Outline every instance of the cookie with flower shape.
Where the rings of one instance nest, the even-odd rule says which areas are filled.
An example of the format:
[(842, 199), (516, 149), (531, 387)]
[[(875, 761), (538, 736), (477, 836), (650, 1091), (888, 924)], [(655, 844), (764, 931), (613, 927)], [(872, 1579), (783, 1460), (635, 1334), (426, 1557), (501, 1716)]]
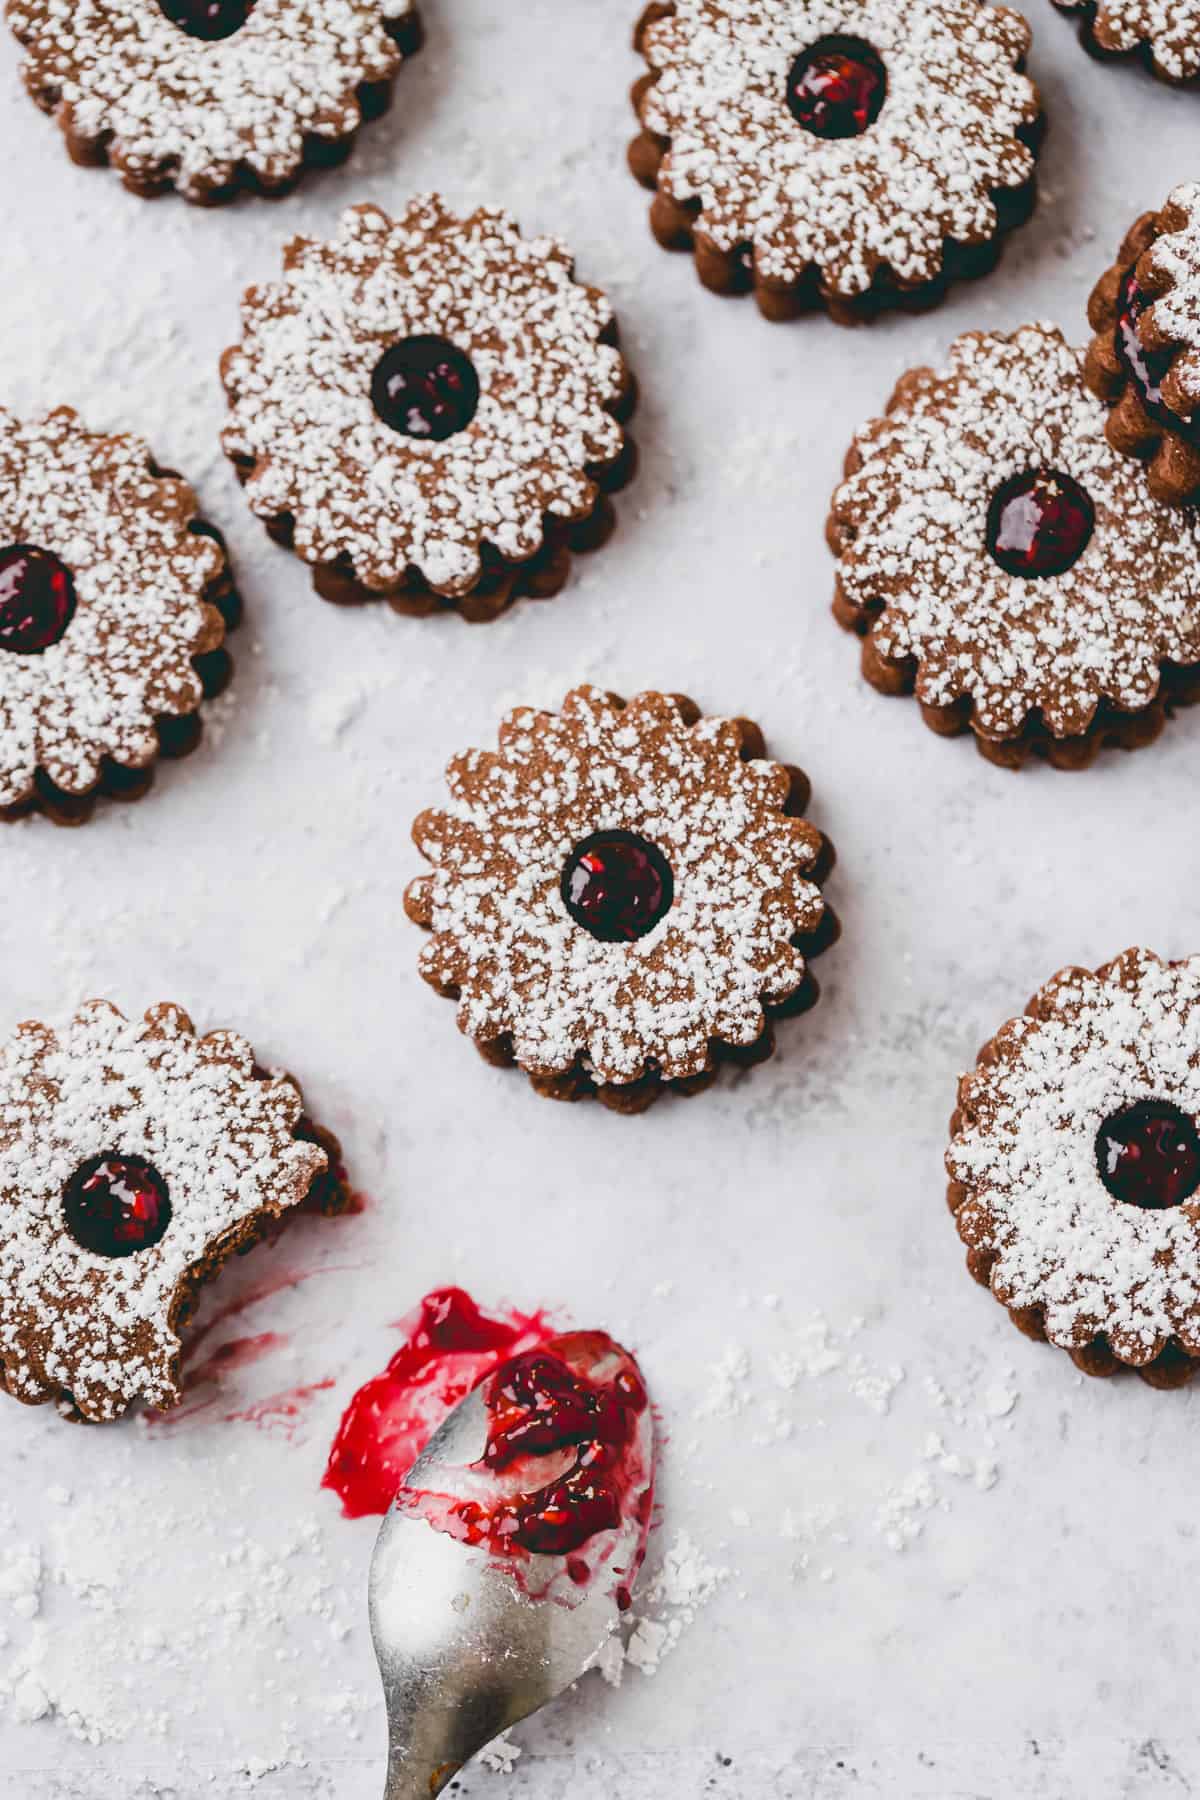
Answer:
[(112, 1421), (138, 1399), (163, 1410), (181, 1399), (179, 1334), (201, 1290), (233, 1253), (251, 1248), (273, 1221), (307, 1201), (336, 1212), (348, 1199), (337, 1141), (304, 1119), (300, 1089), (287, 1077), (264, 1073), (245, 1039), (225, 1030), (198, 1036), (182, 1009), (165, 1003), (130, 1021), (105, 1000), (84, 1005), (61, 1032), (35, 1021), (21, 1025), (0, 1049), (0, 1385), (29, 1405), (54, 1400), (68, 1417)]
[(183, 756), (200, 741), (200, 703), (225, 687), (233, 667), (223, 639), (241, 615), (221, 535), (199, 516), (196, 496), (180, 477), (158, 467), (144, 441), (132, 435), (90, 432), (71, 409), (63, 408), (27, 423), (0, 408), (0, 820), (40, 809), (61, 824), (80, 824), (91, 816), (98, 795), (137, 799), (150, 787), (157, 758)]
[(1182, 506), (1200, 503), (1200, 181), (1176, 186), (1161, 211), (1143, 214), (1128, 231), (1115, 262), (1096, 285), (1089, 302), (1089, 320), (1094, 330), (1084, 374), (1091, 390), (1111, 407), (1105, 430), (1113, 447), (1145, 463), (1151, 492), (1161, 501)]
[(981, 1050), (976, 1069), (961, 1079), (946, 1160), (950, 1203), (973, 1277), (992, 1291), (1024, 1334), (1062, 1347), (1087, 1374), (1108, 1375), (1127, 1365), (1156, 1387), (1181, 1386), (1200, 1366), (1200, 956), (1168, 963), (1147, 950), (1132, 949), (1095, 972), (1068, 967), (1037, 992), (1024, 1015), (1007, 1023)]
[(1083, 382), (1083, 356), (1052, 326), (1035, 323), (1006, 336), (971, 332), (951, 345), (947, 368), (911, 370), (894, 391), (887, 414), (858, 432), (845, 461), (845, 479), (834, 495), (826, 534), (839, 563), (833, 610), (840, 624), (861, 636), (863, 675), (884, 694), (916, 694), (924, 721), (941, 736), (971, 732), (987, 759), (1015, 769), (1035, 754), (1062, 768), (1084, 768), (1106, 744), (1134, 748), (1156, 737), (1173, 708), (1200, 693), (1200, 517), (1155, 500), (1138, 465), (1113, 448), (1106, 435), (1106, 409)]
[(418, 616), (453, 607), (471, 621), (490, 620), (521, 594), (546, 599), (564, 586), (572, 551), (594, 548), (608, 536), (615, 518), (609, 496), (632, 475), (635, 452), (622, 427), (635, 402), (633, 379), (617, 347), (613, 308), (599, 291), (575, 280), (570, 252), (551, 237), (524, 238), (508, 213), (486, 207), (460, 218), (435, 194), (415, 198), (396, 221), (373, 205), (350, 209), (329, 243), (297, 239), (286, 249), (283, 281), (249, 290), (243, 305), (244, 338), (221, 361), (231, 415), (222, 440), (244, 483), (250, 506), (272, 534), (311, 565), (317, 593), (338, 604), (384, 599), (397, 611)]
[(1200, 0), (1054, 0), (1061, 11), (1079, 16), (1079, 36), (1086, 49), (1102, 61), (1138, 55), (1159, 79), (1179, 86), (1200, 79)]
[(150, 198), (174, 187), (188, 201), (210, 205), (230, 200), (243, 190), (278, 196), (293, 186), (307, 166), (329, 166), (350, 154), (360, 125), (388, 108), (395, 73), (421, 42), (420, 20), (412, 0), (72, 0), (6, 0), (7, 22), (27, 53), (22, 72), (29, 95), (60, 125), (72, 161), (87, 166), (111, 164), (131, 192)]
[(803, 817), (810, 786), (799, 770), (767, 760), (761, 731), (747, 719), (703, 717), (690, 699), (646, 691), (630, 701), (585, 686), (568, 693), (558, 713), (518, 708), (501, 724), (499, 752), (469, 751), (451, 760), (447, 774), (452, 804), (420, 815), (413, 838), (434, 869), (411, 883), (405, 902), (409, 916), (432, 933), (419, 959), (422, 975), (438, 992), (458, 1002), (458, 1023), (489, 1062), (522, 1067), (539, 1093), (568, 1101), (593, 1095), (617, 1111), (639, 1112), (668, 1087), (688, 1095), (711, 1083), (721, 1061), (755, 1063), (774, 1052), (774, 1018), (808, 1009), (818, 996), (809, 960), (833, 942), (838, 926), (820, 891), (835, 859), (827, 838)]
[(782, 320), (819, 306), (846, 325), (872, 317), (884, 306), (929, 307), (953, 278), (983, 274), (995, 264), (1005, 235), (1028, 216), (1034, 202), (1034, 169), (1042, 131), (1041, 97), (1024, 71), (1032, 33), (1019, 12), (970, 0), (693, 0), (651, 0), (634, 39), (649, 68), (632, 90), (641, 130), (629, 148), (632, 173), (656, 193), (649, 220), (663, 247), (692, 250), (700, 280), (719, 293), (752, 289), (765, 316)]

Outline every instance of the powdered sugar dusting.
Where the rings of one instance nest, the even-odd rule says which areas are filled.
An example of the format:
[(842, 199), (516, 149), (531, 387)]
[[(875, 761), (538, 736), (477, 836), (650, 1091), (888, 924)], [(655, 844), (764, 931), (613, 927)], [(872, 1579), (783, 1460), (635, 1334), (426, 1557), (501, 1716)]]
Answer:
[[(965, 0), (679, 0), (644, 32), (644, 53), (659, 77), (640, 103), (643, 123), (671, 142), (657, 182), (675, 201), (700, 201), (699, 229), (725, 251), (751, 243), (759, 276), (793, 281), (816, 264), (826, 288), (848, 296), (865, 293), (881, 263), (903, 281), (926, 282), (941, 272), (945, 239), (974, 243), (992, 238), (998, 225), (992, 191), (1021, 187), (1033, 173), (1034, 153), (1015, 135), (1038, 115), (1037, 91), (1018, 68), (1030, 45), (1029, 27), (1018, 13)], [(875, 123), (859, 136), (833, 141), (816, 137), (794, 120), (785, 99), (786, 80), (796, 55), (829, 34), (864, 39), (885, 62), (888, 94)]]
[(969, 1077), (962, 1094), (963, 1124), (947, 1151), (947, 1170), (967, 1191), (956, 1218), (966, 1244), (994, 1256), (992, 1290), (1006, 1306), (1042, 1308), (1048, 1338), (1065, 1349), (1082, 1347), (1103, 1331), (1121, 1360), (1144, 1366), (1175, 1336), (1190, 1354), (1200, 1353), (1200, 1214), (1192, 1203), (1157, 1211), (1120, 1203), (1106, 1190), (1097, 1170), (1095, 1139), (1106, 1117), (1145, 1098), (1172, 1102), (1192, 1116), (1200, 1111), (1200, 958), (1166, 964), (1147, 951), (1130, 951), (1097, 975), (1075, 970), (1049, 985), (1035, 1003), (1037, 1015), (1014, 1020), (1001, 1034), (1002, 1054)]
[[(460, 220), (431, 194), (413, 200), (397, 222), (372, 205), (349, 210), (330, 244), (299, 240), (289, 248), (283, 282), (251, 290), (243, 304), (244, 342), (225, 357), (224, 374), (233, 416), (222, 437), (227, 453), (250, 470), (246, 495), (259, 517), (291, 517), (296, 551), (312, 564), (347, 560), (367, 588), (386, 590), (415, 567), (437, 593), (462, 596), (478, 581), (485, 542), (512, 560), (531, 557), (543, 544), (545, 515), (571, 520), (589, 514), (598, 495), (588, 467), (616, 461), (624, 435), (609, 410), (626, 383), (622, 358), (603, 338), (613, 320), (608, 300), (574, 280), (569, 252), (550, 237), (525, 239), (507, 213), (487, 208)], [(399, 435), (376, 415), (370, 393), (372, 374), (385, 348), (418, 333), (446, 337), (472, 361), (481, 389), (471, 424), (440, 442)]]
[[(517, 1062), (531, 1073), (563, 1073), (582, 1056), (601, 1082), (630, 1083), (652, 1065), (668, 1080), (697, 1074), (710, 1066), (713, 1039), (748, 1046), (762, 1034), (764, 998), (782, 999), (800, 987), (807, 965), (790, 940), (815, 928), (824, 910), (819, 889), (803, 875), (816, 861), (822, 839), (808, 823), (783, 816), (790, 780), (778, 764), (742, 762), (737, 722), (710, 717), (686, 726), (674, 700), (644, 693), (623, 707), (594, 688), (569, 693), (559, 715), (518, 709), (502, 725), (500, 754), (472, 751), (454, 760), (447, 771), (453, 805), (421, 815), (413, 833), (435, 870), (410, 889), (410, 911), (431, 923), (433, 935), (421, 954), (421, 972), (434, 986), (460, 990), (459, 1025), (486, 1044), (510, 1035)], [(572, 921), (560, 893), (563, 867), (574, 846), (597, 830), (632, 829), (661, 847), (675, 877), (673, 905), (653, 929), (634, 943), (602, 943)]]
[[(1144, 708), (1157, 696), (1162, 661), (1200, 662), (1200, 517), (1154, 501), (1138, 464), (1112, 449), (1105, 438), (1106, 409), (1081, 384), (1082, 356), (1050, 325), (1028, 325), (1009, 337), (971, 333), (954, 342), (947, 372), (917, 371), (898, 392), (891, 415), (868, 426), (855, 440), (863, 465), (840, 486), (832, 507), (843, 537), (839, 576), (846, 599), (877, 620), (870, 635), (884, 658), (917, 660), (917, 698), (936, 707), (970, 696), (975, 728), (988, 737), (1015, 737), (1034, 707), (1059, 737), (1086, 731), (1103, 696), (1125, 710)], [(987, 549), (988, 511), (996, 490), (1007, 478), (1038, 468), (1069, 475), (1085, 489), (1095, 510), (1095, 528), (1084, 551), (1066, 572), (1034, 581), (1007, 575)]]
[(179, 481), (156, 478), (147, 446), (136, 437), (90, 434), (66, 408), (25, 424), (0, 408), (0, 547), (23, 544), (57, 554), (71, 572), (76, 596), (75, 613), (60, 639), (36, 656), (0, 652), (0, 807), (27, 799), (39, 767), (63, 790), (78, 795), (96, 786), (105, 756), (126, 767), (143, 767), (158, 754), (155, 717), (193, 712), (203, 697), (191, 654), (220, 642), (221, 620), (203, 596), (225, 562), (218, 544), (187, 529), (196, 512), (194, 497)]
[[(1200, 0), (1098, 0), (1092, 28), (1099, 43), (1113, 53), (1130, 53), (1146, 45), (1151, 52), (1156, 70), (1171, 81), (1187, 81), (1200, 74)], [(1080, 11), (1090, 0), (1055, 0), (1065, 10)]]
[[(1163, 384), (1165, 401), (1185, 418), (1200, 408), (1200, 181), (1176, 186), (1166, 203), (1172, 215), (1182, 215), (1182, 222), (1158, 236), (1147, 253), (1147, 263), (1153, 274), (1170, 285), (1147, 311), (1141, 327), (1178, 349)], [(1197, 34), (1200, 47), (1200, 7), (1197, 11)]]
[[(24, 1024), (0, 1051), (0, 1363), (8, 1391), (28, 1402), (65, 1397), (88, 1419), (113, 1419), (139, 1396), (161, 1408), (180, 1399), (176, 1310), (190, 1273), (223, 1259), (263, 1214), (276, 1215), (301, 1201), (326, 1162), (325, 1152), (292, 1136), (301, 1111), (300, 1093), (287, 1079), (256, 1077), (252, 1048), (227, 1031), (197, 1039), (179, 1009), (164, 1005), (133, 1023), (104, 1001), (83, 1007), (60, 1035), (39, 1024)], [(85, 1250), (63, 1226), (63, 1186), (84, 1161), (108, 1153), (144, 1156), (165, 1180), (171, 1203), (170, 1225), (160, 1241), (132, 1256), (112, 1259)]]
[(280, 186), (300, 170), (307, 137), (330, 140), (353, 134), (361, 120), (357, 89), (391, 80), (402, 59), (393, 31), (412, 14), (411, 0), (256, 0), (240, 30), (218, 42), (202, 41), (187, 34), (152, 0), (80, 0), (66, 9), (52, 0), (8, 0), (8, 23), (27, 50), (26, 81), (35, 98), (85, 140), (105, 142), (112, 162), (134, 181), (154, 183), (169, 175), (182, 193), (194, 199), (231, 184), (244, 167), (265, 187)]

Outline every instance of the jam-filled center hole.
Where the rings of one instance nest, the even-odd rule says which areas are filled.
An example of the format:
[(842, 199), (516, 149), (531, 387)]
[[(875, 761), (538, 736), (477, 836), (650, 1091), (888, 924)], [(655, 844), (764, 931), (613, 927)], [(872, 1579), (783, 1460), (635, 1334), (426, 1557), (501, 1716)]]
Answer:
[(1170, 1102), (1147, 1099), (1108, 1116), (1098, 1132), (1095, 1147), (1097, 1167), (1104, 1186), (1117, 1201), (1147, 1210), (1164, 1210), (1183, 1204), (1200, 1186), (1200, 1134), (1193, 1119)]
[(1031, 579), (1046, 578), (1064, 574), (1078, 559), (1090, 542), (1095, 526), (1095, 510), (1088, 493), (1072, 477), (1056, 470), (1038, 467), (1011, 477), (994, 492), (988, 512), (987, 546), (995, 561), (1010, 575)]
[(802, 127), (821, 139), (845, 139), (861, 135), (876, 121), (887, 95), (887, 70), (877, 52), (866, 41), (849, 35), (831, 35), (818, 40), (795, 59), (787, 77), (786, 98), (793, 116)]
[(116, 1258), (128, 1257), (159, 1242), (169, 1226), (172, 1210), (166, 1182), (152, 1164), (140, 1156), (107, 1153), (84, 1162), (69, 1179), (63, 1191), (64, 1216), (68, 1232), (82, 1248), (98, 1255)]
[(671, 907), (675, 893), (671, 867), (656, 845), (633, 833), (620, 830), (596, 832), (575, 847), (565, 865), (561, 886), (562, 897), (571, 917), (601, 942), (633, 942), (649, 933)]
[(224, 40), (236, 34), (245, 24), (254, 6), (254, 0), (158, 0), (158, 4), (165, 17), (192, 38), (208, 42)]
[(442, 441), (464, 429), (474, 417), (480, 397), (479, 379), (471, 359), (449, 340), (431, 333), (408, 336), (389, 347), (377, 364), (371, 381), (371, 399), (381, 421), (400, 434), (420, 439)]
[(63, 637), (75, 610), (74, 579), (64, 563), (52, 552), (21, 543), (0, 548), (0, 651), (29, 655), (41, 653)]

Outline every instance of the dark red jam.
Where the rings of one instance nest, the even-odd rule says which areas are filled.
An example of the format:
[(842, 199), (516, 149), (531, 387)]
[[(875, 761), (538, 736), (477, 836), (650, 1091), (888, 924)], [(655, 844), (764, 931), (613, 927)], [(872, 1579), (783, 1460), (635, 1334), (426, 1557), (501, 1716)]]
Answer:
[(787, 80), (787, 100), (791, 112), (801, 126), (821, 139), (845, 139), (863, 134), (877, 119), (887, 94), (887, 74), (882, 60), (869, 44), (852, 36), (834, 35), (820, 39), (795, 59)]
[(989, 511), (987, 541), (993, 558), (1009, 575), (1033, 579), (1062, 575), (1076, 562), (1092, 537), (1096, 515), (1089, 495), (1072, 477), (1051, 469), (1034, 469), (1010, 478), (994, 492)]
[(67, 1182), (63, 1194), (64, 1215), (69, 1232), (84, 1249), (113, 1259), (133, 1255), (161, 1241), (172, 1216), (166, 1181), (150, 1163), (139, 1156), (108, 1154), (86, 1161)]
[(245, 24), (254, 5), (254, 0), (158, 0), (161, 11), (174, 24), (191, 37), (204, 41), (219, 41), (233, 36)]
[(69, 570), (54, 553), (28, 545), (11, 545), (0, 550), (0, 650), (29, 655), (43, 652), (62, 637), (75, 611), (74, 584)]
[(371, 395), (375, 411), (386, 425), (405, 436), (441, 442), (467, 427), (475, 415), (480, 395), (478, 378), (472, 362), (462, 351), (441, 336), (423, 334), (408, 337), (391, 346), (378, 362), (372, 378)]
[(554, 1333), (543, 1315), (512, 1313), (502, 1318), (485, 1315), (463, 1289), (451, 1286), (430, 1292), (401, 1326), (407, 1338), (384, 1372), (362, 1386), (348, 1405), (332, 1447), (322, 1485), (338, 1493), (348, 1517), (385, 1514), (412, 1465), (447, 1414), (486, 1377), (513, 1356), (549, 1339)]
[(1105, 1187), (1118, 1201), (1147, 1210), (1164, 1210), (1180, 1205), (1200, 1187), (1200, 1135), (1193, 1119), (1169, 1102), (1150, 1100), (1137, 1103), (1107, 1118), (1095, 1139), (1097, 1167)]
[(561, 886), (562, 898), (572, 918), (602, 942), (631, 942), (649, 933), (670, 908), (674, 892), (671, 868), (656, 846), (633, 833), (619, 830), (595, 833), (577, 846), (565, 866)]
[(455, 1503), (451, 1515), (463, 1525), (465, 1542), (487, 1544), (495, 1551), (510, 1551), (515, 1545), (533, 1554), (570, 1556), (600, 1532), (617, 1529), (622, 1522), (623, 1468), (648, 1400), (642, 1383), (627, 1360), (610, 1382), (596, 1383), (578, 1370), (581, 1349), (587, 1362), (599, 1361), (598, 1353), (615, 1348), (602, 1333), (587, 1333), (561, 1338), (513, 1360), (490, 1379), (485, 1396), (492, 1421), (481, 1466), (498, 1476), (529, 1460), (573, 1451), (574, 1463), (565, 1474), (536, 1490), (500, 1500), (486, 1508), (471, 1500)]
[(1148, 415), (1157, 422), (1193, 444), (1200, 446), (1200, 417), (1186, 419), (1169, 408), (1162, 398), (1162, 385), (1173, 360), (1173, 351), (1151, 351), (1144, 347), (1138, 334), (1138, 326), (1142, 316), (1152, 302), (1146, 297), (1132, 268), (1123, 283), (1116, 334), (1116, 345), (1119, 356)]

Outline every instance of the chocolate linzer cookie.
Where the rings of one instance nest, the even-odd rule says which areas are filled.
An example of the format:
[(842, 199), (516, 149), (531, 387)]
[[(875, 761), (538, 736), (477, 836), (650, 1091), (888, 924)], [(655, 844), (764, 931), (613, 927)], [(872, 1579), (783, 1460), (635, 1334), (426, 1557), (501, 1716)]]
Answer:
[(217, 204), (246, 189), (274, 197), (293, 187), (306, 166), (329, 166), (349, 155), (361, 123), (387, 110), (395, 73), (422, 40), (413, 0), (84, 0), (65, 7), (56, 0), (7, 0), (7, 21), (25, 49), (24, 83), (35, 102), (58, 121), (72, 160), (85, 166), (112, 164), (132, 192), (150, 198), (172, 188), (194, 203)]
[(160, 1409), (176, 1405), (180, 1396), (179, 1333), (201, 1290), (233, 1253), (250, 1248), (278, 1218), (307, 1202), (335, 1212), (348, 1201), (337, 1141), (303, 1119), (301, 1092), (289, 1078), (261, 1070), (244, 1038), (222, 1030), (199, 1038), (182, 1010), (164, 1003), (133, 1022), (105, 1001), (83, 1006), (63, 1032), (27, 1022), (0, 1048), (0, 1385), (26, 1404), (54, 1401), (69, 1415), (93, 1421), (114, 1419), (139, 1398)]
[(1105, 428), (1111, 445), (1145, 463), (1152, 493), (1167, 504), (1184, 505), (1200, 503), (1200, 186), (1199, 182), (1177, 186), (1160, 212), (1142, 215), (1127, 234), (1115, 263), (1098, 282), (1089, 302), (1089, 318), (1095, 332), (1084, 369), (1089, 388), (1112, 408)]
[(524, 238), (506, 212), (484, 208), (460, 219), (432, 194), (413, 200), (397, 221), (372, 205), (347, 211), (332, 242), (296, 240), (287, 248), (283, 281), (249, 290), (243, 306), (244, 337), (221, 362), (232, 417), (222, 439), (245, 484), (250, 505), (274, 536), (311, 564), (316, 591), (337, 604), (386, 599), (397, 612), (421, 615), (453, 607), (469, 620), (491, 620), (521, 594), (544, 599), (560, 590), (568, 575), (571, 551), (596, 547), (615, 523), (609, 495), (630, 478), (635, 453), (621, 426), (635, 402), (633, 380), (618, 350), (612, 308), (600, 292), (575, 281), (570, 253), (553, 238)]
[(1071, 967), (1058, 975), (980, 1051), (977, 1067), (961, 1080), (946, 1161), (950, 1203), (973, 1277), (991, 1290), (1025, 1334), (1060, 1346), (1089, 1375), (1108, 1375), (1127, 1365), (1156, 1387), (1174, 1387), (1192, 1378), (1200, 1358), (1200, 957), (1172, 963), (1135, 948), (1095, 972)]
[(594, 1095), (619, 1112), (640, 1112), (668, 1088), (690, 1095), (713, 1081), (720, 1061), (753, 1064), (773, 1054), (775, 1018), (808, 1009), (818, 996), (809, 961), (835, 939), (838, 929), (819, 887), (833, 866), (833, 847), (803, 816), (810, 786), (800, 771), (767, 761), (761, 731), (744, 719), (704, 718), (689, 700), (648, 691), (628, 702), (586, 686), (568, 694), (559, 713), (515, 710), (501, 726), (499, 752), (467, 751), (448, 765), (451, 804), (419, 816), (413, 838), (434, 869), (411, 884), (405, 902), (409, 916), (432, 933), (419, 962), (424, 979), (458, 1004), (458, 1023), (489, 1062), (522, 1067), (539, 1093), (566, 1101)]
[(91, 816), (98, 795), (135, 799), (148, 791), (158, 756), (179, 757), (194, 748), (201, 735), (200, 703), (225, 687), (233, 667), (223, 639), (241, 614), (223, 542), (215, 529), (198, 516), (196, 495), (178, 475), (160, 469), (139, 437), (88, 432), (73, 411), (63, 408), (25, 424), (0, 408), (0, 819), (13, 819), (38, 807), (60, 824), (79, 824)]
[(1087, 51), (1101, 61), (1138, 55), (1159, 79), (1172, 84), (1185, 84), (1200, 78), (1200, 0), (1054, 0), (1060, 11), (1078, 16), (1080, 39)]
[(835, 494), (826, 534), (839, 561), (834, 616), (863, 639), (862, 672), (881, 693), (916, 693), (926, 724), (943, 736), (972, 730), (980, 751), (993, 762), (1017, 768), (1033, 753), (1064, 769), (1087, 766), (1105, 744), (1134, 748), (1156, 737), (1172, 708), (1200, 693), (1200, 519), (1155, 501), (1139, 467), (1111, 447), (1105, 435), (1106, 410), (1082, 382), (1083, 356), (1053, 326), (1029, 325), (1008, 336), (971, 333), (953, 343), (946, 370), (916, 369), (900, 380), (887, 415), (860, 431), (846, 459), (846, 478)]
[(939, 301), (952, 278), (983, 274), (995, 264), (1005, 234), (1028, 216), (1034, 202), (1034, 167), (1041, 134), (1041, 101), (1024, 68), (1032, 33), (1020, 13), (974, 0), (855, 0), (834, 13), (812, 0), (652, 0), (634, 39), (649, 67), (632, 92), (642, 129), (629, 148), (635, 177), (656, 192), (649, 218), (663, 247), (692, 250), (700, 280), (719, 293), (753, 290), (765, 316), (781, 320), (818, 306), (846, 325), (874, 316), (884, 306), (926, 307)]

